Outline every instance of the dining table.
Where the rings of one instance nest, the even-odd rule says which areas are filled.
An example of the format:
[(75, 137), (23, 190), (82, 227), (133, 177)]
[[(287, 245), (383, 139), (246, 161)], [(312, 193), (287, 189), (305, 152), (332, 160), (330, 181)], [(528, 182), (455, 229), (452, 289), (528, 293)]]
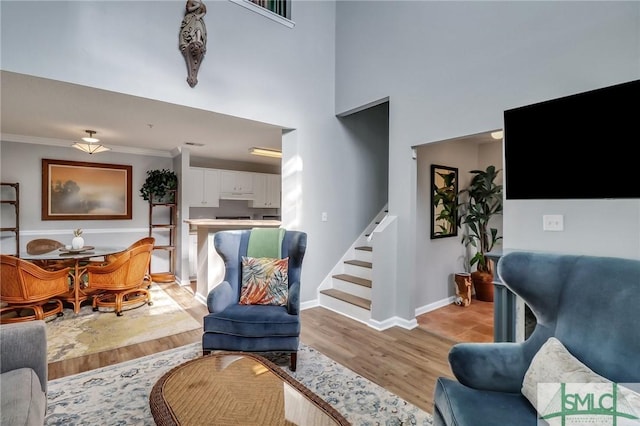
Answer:
[(56, 262), (70, 260), (73, 262), (72, 270), (70, 273), (72, 280), (72, 284), (68, 293), (60, 297), (61, 300), (72, 304), (75, 314), (79, 313), (82, 303), (90, 297), (91, 293), (90, 288), (86, 287), (83, 282), (82, 277), (86, 270), (83, 263), (93, 259), (101, 258), (104, 260), (106, 256), (124, 252), (127, 247), (105, 246), (86, 246), (79, 249), (73, 249), (65, 247), (58, 248), (46, 253), (32, 254), (25, 252), (21, 252), (19, 257), (25, 260), (32, 261), (52, 261)]

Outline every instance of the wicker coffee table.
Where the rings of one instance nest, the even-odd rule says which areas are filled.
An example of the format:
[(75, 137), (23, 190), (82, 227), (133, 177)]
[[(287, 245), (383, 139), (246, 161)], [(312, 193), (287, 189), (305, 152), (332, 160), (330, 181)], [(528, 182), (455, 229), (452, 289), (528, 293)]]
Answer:
[(273, 425), (302, 425), (306, 426), (337, 425), (349, 425), (346, 419), (332, 407), (315, 394), (292, 378), (274, 363), (259, 355), (236, 352), (219, 352), (192, 360), (175, 367), (158, 380), (152, 389), (150, 396), (150, 406), (153, 417), (157, 425), (254, 425), (258, 426)]

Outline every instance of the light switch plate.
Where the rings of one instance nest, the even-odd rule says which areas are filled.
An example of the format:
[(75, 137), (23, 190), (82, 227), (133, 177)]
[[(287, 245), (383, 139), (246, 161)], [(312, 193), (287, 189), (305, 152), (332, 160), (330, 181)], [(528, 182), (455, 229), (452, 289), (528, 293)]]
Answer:
[(543, 215), (543, 231), (563, 231), (564, 227), (563, 220), (563, 215)]

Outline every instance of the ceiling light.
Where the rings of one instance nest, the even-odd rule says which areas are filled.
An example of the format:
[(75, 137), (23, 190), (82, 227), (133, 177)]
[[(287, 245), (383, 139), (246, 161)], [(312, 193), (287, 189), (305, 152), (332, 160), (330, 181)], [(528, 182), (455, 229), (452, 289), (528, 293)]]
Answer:
[(268, 157), (277, 158), (282, 158), (282, 152), (278, 150), (272, 149), (255, 147), (251, 147), (249, 150), (250, 153), (254, 155), (264, 156)]
[(88, 137), (84, 137), (81, 139), (87, 143), (77, 142), (72, 145), (73, 147), (80, 150), (90, 154), (103, 152), (111, 149), (97, 143), (100, 140), (92, 136), (97, 133), (92, 130), (85, 130), (89, 135)]
[(82, 140), (88, 143), (96, 143), (100, 141), (99, 139), (93, 137), (93, 135), (97, 132), (90, 130), (85, 130), (89, 135), (89, 137), (83, 137)]
[(498, 140), (503, 138), (503, 132), (502, 130), (498, 130), (498, 131), (491, 132), (491, 137), (494, 139)]

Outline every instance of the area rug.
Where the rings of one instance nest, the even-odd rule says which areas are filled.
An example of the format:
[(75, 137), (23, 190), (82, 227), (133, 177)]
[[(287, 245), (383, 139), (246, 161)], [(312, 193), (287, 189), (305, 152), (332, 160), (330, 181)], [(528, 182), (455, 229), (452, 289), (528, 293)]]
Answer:
[[(54, 380), (48, 382), (48, 405), (45, 425), (94, 425), (98, 424), (150, 426), (155, 425), (149, 407), (149, 395), (154, 384), (161, 376), (175, 366), (201, 355), (201, 343), (194, 343), (189, 345), (126, 362)], [(363, 426), (384, 425), (432, 425), (431, 415), (339, 364), (312, 348), (301, 343), (298, 354), (297, 371), (292, 373), (288, 368), (288, 356), (268, 356), (288, 373), (335, 408), (353, 425)], [(206, 403), (205, 395), (193, 395)]]
[(152, 306), (145, 304), (135, 308), (124, 311), (121, 317), (112, 312), (94, 312), (90, 304), (83, 306), (78, 314), (73, 313), (73, 309), (64, 309), (64, 317), (59, 317), (47, 323), (48, 363), (68, 359), (143, 342), (192, 330), (202, 327), (201, 323), (195, 319), (184, 310), (166, 293), (156, 284), (152, 284), (151, 290)]

